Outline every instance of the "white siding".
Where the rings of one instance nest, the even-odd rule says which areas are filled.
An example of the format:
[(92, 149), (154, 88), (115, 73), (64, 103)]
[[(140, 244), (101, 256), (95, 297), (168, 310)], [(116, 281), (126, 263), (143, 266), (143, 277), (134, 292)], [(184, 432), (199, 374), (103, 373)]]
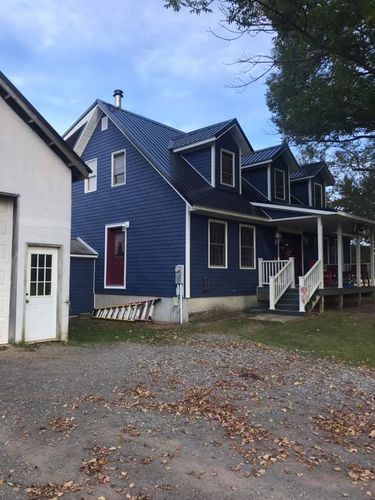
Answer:
[(23, 321), (25, 294), (25, 263), (28, 244), (41, 245), (50, 245), (59, 247), (58, 305), (57, 310), (59, 338), (65, 339), (68, 331), (68, 319), (70, 232), (71, 188), (71, 171), (28, 125), (27, 126), (0, 97), (0, 191), (2, 195), (11, 194), (17, 196), (16, 201), (15, 245), (12, 261), (12, 291), (10, 331), (10, 341), (21, 341), (23, 337)]

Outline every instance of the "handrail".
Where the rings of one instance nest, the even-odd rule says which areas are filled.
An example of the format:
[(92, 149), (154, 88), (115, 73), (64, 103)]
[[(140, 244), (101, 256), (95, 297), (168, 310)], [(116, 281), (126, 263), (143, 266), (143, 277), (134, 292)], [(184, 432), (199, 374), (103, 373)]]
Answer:
[(299, 277), (299, 312), (305, 312), (306, 305), (309, 301), (318, 287), (322, 284), (322, 261), (318, 260), (304, 276)]
[(270, 310), (276, 310), (276, 304), (281, 297), (290, 286), (295, 287), (295, 281), (294, 262), (294, 258), (290, 258), (285, 266), (282, 267), (278, 273), (274, 276), (270, 276), (269, 296)]
[(260, 287), (270, 284), (269, 279), (271, 276), (275, 276), (284, 266), (288, 264), (289, 260), (264, 260), (260, 257), (258, 260), (258, 283)]

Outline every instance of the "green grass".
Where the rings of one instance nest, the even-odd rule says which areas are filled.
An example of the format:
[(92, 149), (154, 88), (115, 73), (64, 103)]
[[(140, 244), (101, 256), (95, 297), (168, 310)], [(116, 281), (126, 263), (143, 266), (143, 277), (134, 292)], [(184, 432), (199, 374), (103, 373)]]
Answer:
[(322, 315), (312, 315), (308, 317), (284, 323), (266, 322), (255, 321), (253, 315), (232, 315), (218, 316), (198, 318), (185, 326), (178, 326), (116, 322), (85, 319), (73, 319), (70, 328), (70, 344), (92, 344), (111, 343), (125, 341), (148, 343), (161, 343), (178, 342), (188, 337), (192, 334), (203, 333), (213, 333), (225, 335), (233, 335), (243, 339), (309, 355), (340, 360), (355, 364), (362, 364), (375, 368), (375, 313), (370, 309), (352, 309), (343, 313), (335, 312), (328, 312)]
[(282, 324), (269, 322), (258, 324), (256, 328), (243, 321), (231, 322), (227, 321), (223, 326), (223, 331), (230, 329), (240, 337), (267, 345), (286, 349), (290, 351), (297, 351), (302, 354), (306, 354), (321, 357), (341, 360), (355, 364), (364, 364), (371, 367), (375, 367), (375, 314), (369, 315), (354, 311), (350, 314), (331, 312), (320, 315), (315, 315)]

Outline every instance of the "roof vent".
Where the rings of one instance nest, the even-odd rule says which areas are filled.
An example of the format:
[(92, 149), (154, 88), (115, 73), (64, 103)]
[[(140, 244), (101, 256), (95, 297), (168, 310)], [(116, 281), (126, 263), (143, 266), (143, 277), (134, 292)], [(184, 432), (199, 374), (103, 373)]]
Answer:
[(113, 94), (114, 100), (114, 106), (117, 108), (121, 108), (121, 102), (123, 95), (123, 91), (119, 89), (115, 89)]

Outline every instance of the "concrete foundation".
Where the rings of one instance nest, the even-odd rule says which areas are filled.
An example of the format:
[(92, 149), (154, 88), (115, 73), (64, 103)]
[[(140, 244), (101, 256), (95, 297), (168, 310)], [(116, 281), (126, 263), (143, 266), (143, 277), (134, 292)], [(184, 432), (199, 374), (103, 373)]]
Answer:
[[(204, 312), (221, 309), (225, 310), (240, 311), (257, 306), (257, 299), (256, 295), (250, 295), (248, 296), (234, 296), (216, 297), (192, 298), (183, 300), (183, 321), (187, 322), (191, 314)], [(176, 297), (163, 297), (156, 303), (153, 318), (155, 321), (175, 323), (179, 322), (179, 313)], [(95, 294), (95, 307), (104, 307), (125, 304), (155, 298), (150, 296), (129, 296), (117, 295)]]

